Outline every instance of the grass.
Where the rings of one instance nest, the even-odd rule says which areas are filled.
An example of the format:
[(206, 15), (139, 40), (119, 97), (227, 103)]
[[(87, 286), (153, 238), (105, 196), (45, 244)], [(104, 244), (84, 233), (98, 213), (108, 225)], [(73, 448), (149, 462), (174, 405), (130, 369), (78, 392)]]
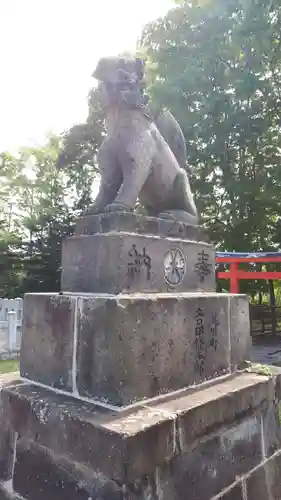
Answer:
[(11, 372), (15, 372), (19, 370), (19, 361), (17, 360), (3, 360), (1, 361), (0, 362), (0, 374), (10, 373)]
[(272, 367), (273, 366), (264, 364), (256, 363), (251, 363), (251, 366), (249, 370), (255, 373), (263, 375), (268, 376), (270, 377), (273, 373)]

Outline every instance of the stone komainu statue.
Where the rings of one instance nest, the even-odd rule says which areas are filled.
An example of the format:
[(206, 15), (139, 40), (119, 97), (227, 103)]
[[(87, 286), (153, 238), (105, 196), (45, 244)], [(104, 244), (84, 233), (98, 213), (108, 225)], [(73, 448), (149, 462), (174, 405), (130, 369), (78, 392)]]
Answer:
[(184, 136), (179, 125), (170, 112), (167, 110), (159, 114), (155, 120), (148, 106), (148, 99), (144, 92), (144, 63), (139, 59), (128, 59), (120, 57), (101, 58), (93, 75), (99, 82), (100, 100), (105, 111), (107, 122), (107, 135), (99, 151), (98, 160), (101, 177), (100, 189), (94, 204), (89, 208), (87, 213), (98, 213), (114, 211), (133, 211), (137, 198), (146, 209), (149, 215), (170, 218), (194, 224), (198, 222), (197, 212), (186, 171), (186, 152)]

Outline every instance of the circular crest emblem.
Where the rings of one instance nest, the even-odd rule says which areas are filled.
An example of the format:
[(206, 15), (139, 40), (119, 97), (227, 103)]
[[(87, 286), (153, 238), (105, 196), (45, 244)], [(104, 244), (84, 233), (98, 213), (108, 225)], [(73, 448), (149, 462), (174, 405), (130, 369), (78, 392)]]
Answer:
[(186, 271), (186, 264), (185, 257), (182, 251), (178, 248), (173, 248), (167, 252), (164, 258), (164, 266), (165, 280), (167, 284), (174, 287), (179, 285), (182, 281), (185, 275)]

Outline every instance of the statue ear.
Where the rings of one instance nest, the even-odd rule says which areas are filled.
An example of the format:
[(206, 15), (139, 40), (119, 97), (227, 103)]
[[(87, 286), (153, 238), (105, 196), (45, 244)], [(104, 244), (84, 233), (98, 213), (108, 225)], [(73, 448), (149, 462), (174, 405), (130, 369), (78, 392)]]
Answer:
[(92, 72), (92, 77), (93, 77), (98, 80), (102, 81), (105, 74), (106, 66), (106, 62), (105, 58), (101, 58), (98, 63), (93, 73)]
[(100, 59), (97, 65), (95, 70), (91, 76), (100, 81), (111, 81), (116, 71), (116, 58), (110, 57), (105, 57)]
[(136, 58), (135, 61), (135, 67), (136, 73), (140, 81), (141, 80), (142, 80), (144, 76), (144, 61), (142, 59), (138, 58)]

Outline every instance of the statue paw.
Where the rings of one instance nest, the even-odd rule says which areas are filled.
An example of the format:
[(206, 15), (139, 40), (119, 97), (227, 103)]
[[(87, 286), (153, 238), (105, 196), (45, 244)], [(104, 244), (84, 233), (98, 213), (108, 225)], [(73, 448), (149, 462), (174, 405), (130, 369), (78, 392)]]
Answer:
[(130, 207), (127, 205), (120, 203), (116, 202), (111, 204), (110, 204), (106, 206), (104, 211), (107, 212), (125, 212), (132, 211), (131, 207)]
[(165, 219), (169, 219), (177, 222), (181, 222), (192, 225), (198, 225), (198, 217), (189, 213), (184, 210), (177, 210), (173, 209), (168, 211), (160, 213), (157, 216), (160, 218)]
[(90, 206), (84, 210), (82, 214), (83, 216), (92, 215), (97, 215), (101, 213), (101, 211), (97, 206), (93, 205)]

